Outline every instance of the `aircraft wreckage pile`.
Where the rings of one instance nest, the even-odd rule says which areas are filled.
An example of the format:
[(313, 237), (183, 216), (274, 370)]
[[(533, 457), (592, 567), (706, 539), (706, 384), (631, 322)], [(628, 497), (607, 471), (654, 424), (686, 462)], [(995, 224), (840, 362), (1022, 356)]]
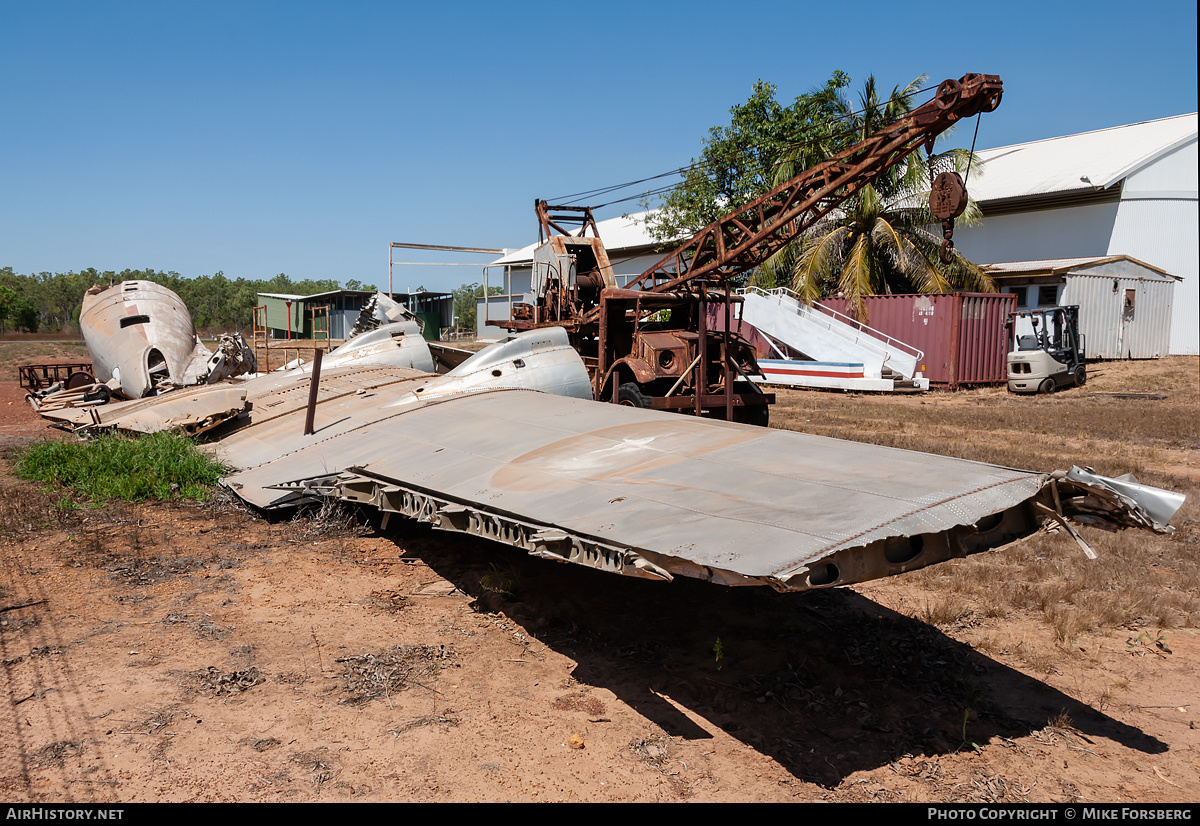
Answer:
[[(510, 544), (538, 556), (646, 578), (694, 577), (729, 585), (765, 584), (785, 592), (860, 582), (1007, 545), (1055, 523), (1067, 529), (1086, 551), (1091, 551), (1067, 520), (1115, 530), (1134, 527), (1165, 533), (1184, 496), (1139, 484), (1129, 476), (1111, 480), (1081, 469), (1041, 473), (755, 426), (592, 401), (588, 372), (559, 327), (524, 332), (471, 355), (427, 343), (402, 309), (380, 294), (366, 306), (355, 335), (325, 358), (316, 389), (313, 433), (303, 433), (313, 375), (310, 365), (244, 379), (226, 379), (125, 402), (45, 410), (42, 415), (82, 435), (105, 430), (208, 432), (213, 452), (234, 471), (224, 483), (250, 505), (271, 510), (330, 498), (370, 505), (393, 514)], [(120, 364), (119, 382), (126, 395), (136, 397), (148, 354), (187, 347), (189, 325), (122, 324), (122, 319), (148, 315), (142, 295), (167, 290), (145, 282), (125, 282), (95, 295), (104, 312), (84, 317), (88, 345), (97, 364)]]
[(221, 335), (214, 353), (201, 342), (186, 306), (174, 292), (152, 282), (130, 281), (106, 289), (96, 285), (85, 291), (79, 320), (85, 343), (92, 355), (95, 383), (66, 387), (56, 384), (27, 396), (36, 411), (48, 413), (54, 409), (105, 404), (114, 397), (132, 399), (152, 396), (179, 387), (214, 384), (228, 378), (256, 372), (255, 354), (240, 334)]

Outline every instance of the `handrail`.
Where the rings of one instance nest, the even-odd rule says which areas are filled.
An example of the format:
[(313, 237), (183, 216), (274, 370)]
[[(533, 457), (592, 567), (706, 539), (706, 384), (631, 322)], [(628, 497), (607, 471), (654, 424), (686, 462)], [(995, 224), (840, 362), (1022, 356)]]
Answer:
[[(902, 351), (920, 361), (925, 357), (923, 351), (867, 325), (830, 307), (817, 303), (816, 306), (823, 312), (834, 317), (835, 320), (869, 334), (874, 339), (882, 340), (891, 346)], [(765, 297), (786, 296), (807, 304), (807, 300), (789, 288), (781, 287), (765, 290), (756, 286), (749, 286), (738, 290), (740, 294), (756, 293)]]

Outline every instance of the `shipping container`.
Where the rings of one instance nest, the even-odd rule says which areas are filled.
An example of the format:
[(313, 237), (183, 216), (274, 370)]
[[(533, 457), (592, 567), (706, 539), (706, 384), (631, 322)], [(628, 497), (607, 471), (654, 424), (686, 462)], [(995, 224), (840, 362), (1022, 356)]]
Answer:
[[(995, 293), (956, 293), (927, 295), (911, 294), (869, 296), (865, 300), (867, 317), (860, 321), (923, 352), (924, 360), (919, 369), (932, 384), (953, 388), (962, 385), (1002, 384), (1007, 381), (1006, 359), (1008, 348), (1007, 319), (1016, 306), (1016, 295)], [(817, 304), (848, 315), (851, 309), (845, 299), (827, 297)]]

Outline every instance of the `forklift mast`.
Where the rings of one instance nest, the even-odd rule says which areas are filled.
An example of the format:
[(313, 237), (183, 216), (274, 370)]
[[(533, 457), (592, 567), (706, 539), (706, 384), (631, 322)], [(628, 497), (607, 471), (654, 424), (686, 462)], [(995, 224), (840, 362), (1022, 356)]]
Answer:
[[(1010, 328), (1010, 350), (1026, 350), (1039, 349), (1064, 362), (1074, 358), (1085, 359), (1084, 345), (1079, 330), (1079, 305), (1069, 305), (1019, 311), (1012, 314), (1008, 324)], [(1028, 318), (1033, 329), (1033, 334), (1020, 335), (1016, 319)]]

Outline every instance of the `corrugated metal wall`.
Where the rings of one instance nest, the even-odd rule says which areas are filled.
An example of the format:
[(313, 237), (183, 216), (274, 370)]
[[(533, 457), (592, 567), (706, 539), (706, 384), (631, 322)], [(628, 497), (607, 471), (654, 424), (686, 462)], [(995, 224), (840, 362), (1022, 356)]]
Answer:
[(1115, 198), (1113, 202), (997, 215), (986, 215), (980, 225), (954, 228), (955, 247), (970, 260), (978, 263), (1034, 260), (1075, 257), (1100, 256), (1106, 253), (1119, 206)]
[[(1108, 252), (1112, 254), (1127, 254), (1184, 279), (1176, 285), (1173, 297), (1171, 339), (1168, 352), (1172, 354), (1200, 354), (1200, 243), (1197, 231), (1198, 213), (1194, 190), (1191, 199), (1133, 199), (1122, 202)], [(1195, 186), (1196, 179), (1193, 173), (1190, 185)]]
[[(1008, 344), (1005, 322), (1016, 305), (1016, 295), (995, 293), (960, 293), (945, 295), (886, 295), (867, 297), (866, 302), (868, 317), (865, 321), (869, 326), (923, 351), (926, 357), (920, 366), (924, 374), (933, 383), (952, 387), (965, 384), (995, 384), (1007, 381), (1006, 359)], [(825, 299), (818, 303), (843, 313), (849, 314), (848, 303), (843, 299)]]
[(335, 305), (331, 303), (329, 324), (330, 328), (330, 334), (333, 339), (346, 339), (357, 318), (366, 299), (357, 297), (353, 298), (344, 297), (338, 299)]
[(289, 311), (286, 300), (280, 298), (260, 295), (259, 299), (267, 308), (267, 324), (269, 328), (276, 330), (289, 330), (289, 312), (291, 317), (291, 323), (290, 328), (294, 335), (304, 327), (301, 321), (301, 302), (293, 301)]
[(960, 299), (957, 362), (952, 383), (965, 384), (986, 384), (1007, 382), (1008, 331), (1005, 323), (1016, 304), (1016, 297), (997, 294), (962, 294), (955, 297)]
[[(1086, 273), (1068, 273), (1061, 300), (1062, 305), (1080, 305), (1080, 328), (1084, 338), (1087, 358), (1122, 359), (1158, 358), (1169, 354), (1174, 280), (1140, 277), (1118, 272), (1100, 273), (1090, 270)], [(1126, 308), (1127, 295), (1132, 298), (1132, 307)]]

